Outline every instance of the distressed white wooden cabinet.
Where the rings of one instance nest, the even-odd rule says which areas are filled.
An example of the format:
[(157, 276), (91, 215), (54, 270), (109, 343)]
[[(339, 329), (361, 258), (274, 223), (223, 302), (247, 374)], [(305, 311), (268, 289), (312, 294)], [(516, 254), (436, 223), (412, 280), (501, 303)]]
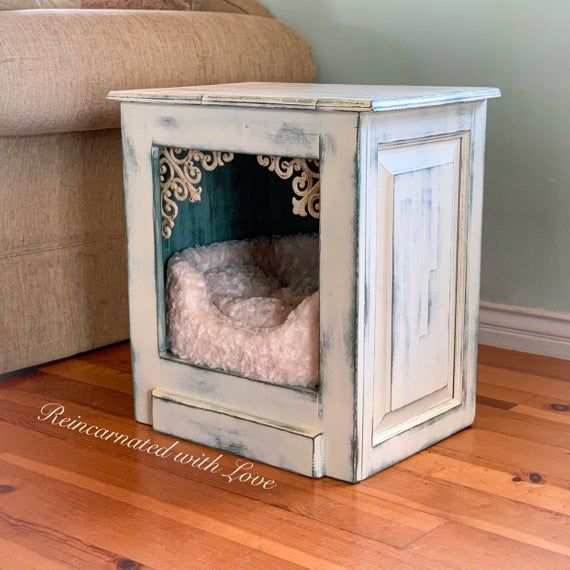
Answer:
[[(112, 92), (108, 97), (121, 101), (128, 228), (130, 307), (136, 418), (157, 430), (314, 477), (328, 476), (355, 483), (470, 425), (474, 419), (481, 224), (486, 100), (500, 95), (496, 88), (369, 86), (247, 83), (216, 86)], [(237, 157), (258, 157), (246, 168), (279, 171), (279, 157), (297, 158), (297, 176), (308, 166), (315, 170), (295, 192), (285, 172), (279, 185), (262, 191), (286, 194), (284, 215), (298, 216), (286, 224), (317, 224), (320, 237), (320, 352), (317, 388), (282, 386), (193, 365), (170, 355), (166, 341), (164, 315), (165, 264), (169, 255), (186, 244), (199, 229), (203, 244), (221, 237), (193, 217), (195, 204), (226, 195), (235, 211), (257, 211), (255, 201), (242, 208), (238, 205), (246, 191), (231, 187), (244, 178)], [(194, 183), (166, 191), (159, 167), (169, 149), (191, 161)], [(209, 205), (210, 225), (227, 217), (228, 239), (238, 236), (227, 201)], [(257, 233), (271, 233), (267, 216)], [(257, 174), (247, 175), (254, 186)]]

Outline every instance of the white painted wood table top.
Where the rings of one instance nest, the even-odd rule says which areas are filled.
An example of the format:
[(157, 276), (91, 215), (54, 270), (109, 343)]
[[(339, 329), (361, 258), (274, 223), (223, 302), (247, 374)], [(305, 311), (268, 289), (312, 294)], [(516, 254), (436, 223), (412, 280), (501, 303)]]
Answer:
[(368, 111), (377, 112), (480, 100), (497, 97), (501, 94), (498, 89), (485, 87), (391, 86), (328, 84), (260, 83), (245, 83), (123, 91), (110, 92), (108, 98), (123, 101), (158, 101), (182, 104), (233, 106), (245, 106), (362, 112)]
[[(315, 477), (327, 476), (356, 482), (472, 424), (474, 413), (486, 100), (501, 95), (495, 88), (244, 83), (210, 86), (111, 92), (108, 98), (121, 101), (129, 255), (129, 287), (136, 417), (161, 431)], [(320, 294), (320, 349), (319, 384), (315, 390), (275, 385), (193, 366), (168, 354), (164, 329), (164, 280), (157, 153), (164, 147), (319, 160)]]

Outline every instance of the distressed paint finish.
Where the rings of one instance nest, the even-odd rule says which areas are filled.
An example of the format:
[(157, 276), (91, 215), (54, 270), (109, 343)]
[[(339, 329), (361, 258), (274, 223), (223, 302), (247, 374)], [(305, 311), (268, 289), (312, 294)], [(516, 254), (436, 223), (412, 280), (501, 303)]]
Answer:
[(326, 473), (331, 477), (352, 481), (359, 479), (360, 461), (358, 451), (362, 445), (358, 427), (361, 423), (362, 407), (361, 389), (357, 380), (357, 335), (359, 314), (357, 308), (359, 198), (358, 157), (358, 115), (354, 113), (322, 114), (321, 139), (321, 187), (320, 250), (320, 388), (322, 396), (321, 412), (325, 437), (325, 455)]
[(453, 365), (453, 344), (455, 305), (455, 268), (457, 212), (459, 189), (459, 161), (460, 137), (447, 140), (425, 141), (419, 144), (403, 145), (379, 150), (378, 159), (380, 172), (379, 191), (389, 193), (393, 220), (391, 241), (392, 267), (387, 273), (385, 267), (380, 267), (380, 278), (387, 274), (392, 274), (391, 325), (391, 373), (389, 411), (395, 411), (446, 387), (451, 376), (450, 369)]
[(352, 112), (382, 112), (414, 108), (429, 107), (460, 102), (482, 100), (500, 95), (499, 89), (482, 87), (395, 86), (326, 84), (260, 83), (251, 82), (247, 83), (174, 88), (170, 89), (147, 89), (134, 91), (112, 92), (108, 95), (110, 99), (126, 101), (167, 102), (171, 104), (252, 107), (261, 108), (279, 108)]
[[(315, 477), (324, 475), (356, 482), (469, 425), (473, 421), (476, 359), (483, 160), (486, 98), (499, 96), (496, 89), (427, 88), (253, 84), (114, 93), (111, 97), (122, 100), (129, 249), (129, 279), (136, 418), (163, 431)], [(196, 367), (167, 356), (162, 334), (164, 277), (154, 149), (159, 146), (320, 159), (320, 382), (316, 391), (283, 387)]]
[(462, 328), (456, 326), (456, 315), (464, 295), (463, 248), (459, 241), (465, 230), (465, 198), (466, 186), (461, 175), (461, 167), (465, 173), (469, 164), (460, 157), (468, 149), (467, 134), (460, 132), (406, 141), (370, 145), (370, 173), (377, 173), (377, 178), (371, 176), (369, 183), (378, 186), (377, 201), (368, 208), (371, 232), (370, 273), (366, 281), (377, 290), (371, 301), (372, 317), (377, 324), (371, 335), (374, 357), (374, 431), (373, 440), (376, 445), (411, 427), (410, 417), (418, 423), (438, 405), (457, 406), (461, 401), (455, 396), (461, 389), (462, 376), (455, 368), (461, 359), (461, 345), (457, 346), (457, 339), (461, 338)]
[[(364, 423), (365, 437), (372, 439), (372, 446), (363, 448), (364, 471), (370, 475), (472, 424), (475, 408), (474, 392), (476, 376), (477, 320), (479, 289), (479, 251), (480, 243), (485, 112), (486, 102), (474, 103), (444, 107), (435, 112), (415, 111), (402, 126), (394, 116), (370, 115), (365, 119), (366, 145), (362, 159), (367, 160), (368, 208), (368, 237), (369, 251), (364, 265), (369, 277), (367, 281), (376, 327), (369, 327), (363, 333), (363, 355), (372, 365), (365, 364), (365, 397), (374, 397), (374, 410), (367, 409)], [(409, 167), (413, 171), (413, 162), (428, 165), (439, 162), (457, 169), (457, 184), (454, 233), (448, 237), (449, 253), (453, 253), (455, 270), (448, 278), (453, 319), (446, 330), (441, 328), (439, 333), (444, 340), (453, 332), (452, 368), (445, 380), (445, 387), (423, 397), (418, 391), (418, 398), (399, 410), (391, 412), (385, 397), (391, 386), (392, 343), (395, 329), (403, 323), (393, 323), (392, 280), (379, 278), (387, 271), (392, 275), (391, 269), (394, 232), (394, 205), (381, 201), (389, 196), (388, 187), (380, 175), (382, 150), (392, 145), (423, 144), (434, 149), (444, 141), (460, 143), (459, 155), (430, 157), (426, 149), (411, 160)], [(374, 239), (378, 231), (384, 231), (384, 240)], [(431, 370), (426, 370), (425, 379), (429, 381)], [(432, 388), (436, 388), (438, 379), (434, 377)], [(440, 191), (447, 185), (440, 182)]]
[[(321, 477), (323, 473), (323, 439), (321, 430), (313, 428), (304, 428), (242, 413), (239, 409), (222, 407), (206, 402), (155, 389), (153, 393), (153, 409), (155, 416), (153, 427), (159, 431), (174, 435), (182, 435), (188, 439), (219, 449), (284, 468), (310, 477)], [(267, 445), (267, 441), (271, 441), (272, 445)]]

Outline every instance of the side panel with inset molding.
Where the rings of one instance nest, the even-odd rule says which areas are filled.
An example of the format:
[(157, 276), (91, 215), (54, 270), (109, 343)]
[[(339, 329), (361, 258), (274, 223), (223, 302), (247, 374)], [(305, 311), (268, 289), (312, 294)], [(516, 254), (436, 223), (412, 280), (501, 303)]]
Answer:
[(378, 183), (379, 195), (377, 247), (385, 250), (385, 263), (376, 267), (376, 280), (386, 302), (376, 304), (376, 324), (386, 330), (375, 338), (376, 374), (374, 389), (374, 409), (375, 439), (381, 439), (393, 432), (393, 428), (413, 415), (454, 398), (455, 370), (456, 296), (461, 147), (467, 135), (459, 134), (454, 136), (434, 137), (416, 142), (378, 145)]
[(361, 236), (364, 254), (360, 267), (360, 294), (364, 323), (359, 331), (362, 385), (364, 401), (373, 401), (373, 407), (365, 407), (362, 431), (362, 475), (368, 476), (470, 425), (474, 418), (479, 280), (479, 267), (485, 104), (476, 103), (363, 117), (360, 143), (361, 161), (365, 175), (363, 182), (365, 218)]

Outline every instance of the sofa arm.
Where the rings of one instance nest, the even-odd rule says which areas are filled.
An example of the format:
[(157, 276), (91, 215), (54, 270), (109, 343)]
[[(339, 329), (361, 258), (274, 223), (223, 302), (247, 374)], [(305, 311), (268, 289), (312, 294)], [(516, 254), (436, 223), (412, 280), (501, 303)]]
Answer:
[(315, 67), (310, 48), (294, 31), (273, 18), (232, 14), (199, 12), (104, 10), (37, 10), (0, 13), (0, 136), (37, 134), (114, 128), (120, 126), (118, 104), (104, 99), (110, 90), (194, 85), (248, 81), (308, 82), (315, 80)]
[(146, 10), (150, 9), (161, 10), (185, 10), (206, 11), (223, 12), (254, 15), (269, 17), (273, 17), (271, 12), (257, 0), (81, 0), (81, 7), (91, 9), (142, 9)]
[(193, 5), (193, 10), (213, 11), (239, 13), (269, 17), (273, 17), (272, 12), (256, 0), (194, 0)]

